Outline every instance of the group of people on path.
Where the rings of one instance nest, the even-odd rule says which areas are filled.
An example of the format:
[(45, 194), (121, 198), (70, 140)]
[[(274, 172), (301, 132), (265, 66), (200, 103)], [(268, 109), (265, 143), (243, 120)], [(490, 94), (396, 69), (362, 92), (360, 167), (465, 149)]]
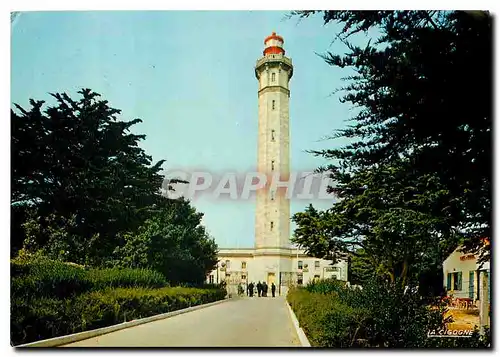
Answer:
[[(252, 282), (248, 285), (247, 290), (247, 294), (249, 297), (253, 297), (254, 293), (254, 288), (256, 287), (257, 289), (258, 297), (267, 297), (268, 287), (267, 283), (265, 282), (261, 283), (260, 280), (256, 285)], [(275, 297), (276, 289), (274, 282), (271, 285), (271, 289), (272, 297)]]

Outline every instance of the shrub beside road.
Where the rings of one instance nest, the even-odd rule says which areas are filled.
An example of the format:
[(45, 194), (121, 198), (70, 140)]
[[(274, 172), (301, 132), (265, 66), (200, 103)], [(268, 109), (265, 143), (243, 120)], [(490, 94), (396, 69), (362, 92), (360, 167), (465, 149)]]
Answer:
[(12, 278), (11, 283), (12, 298), (11, 303), (11, 344), (17, 345), (94, 329), (207, 303), (224, 299), (226, 291), (215, 287), (169, 287), (162, 274), (144, 269), (90, 269), (42, 258), (31, 260), (18, 259), (11, 261)]
[(292, 289), (288, 294), (288, 300), (310, 342), (313, 347), (333, 347), (338, 348), (361, 347), (410, 348), (437, 348), (442, 347), (483, 348), (490, 344), (489, 330), (483, 338), (476, 329), (470, 338), (428, 338), (429, 331), (443, 329), (447, 321), (443, 317), (446, 312), (444, 306), (438, 304), (429, 306), (429, 301), (412, 292), (397, 285), (378, 281), (368, 284), (361, 289), (346, 287), (344, 281), (326, 280), (312, 283), (306, 286)]

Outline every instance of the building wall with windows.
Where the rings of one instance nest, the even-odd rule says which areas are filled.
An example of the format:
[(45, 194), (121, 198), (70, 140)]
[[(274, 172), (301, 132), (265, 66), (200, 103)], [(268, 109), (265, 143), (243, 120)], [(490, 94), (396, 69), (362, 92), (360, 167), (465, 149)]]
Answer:
[(305, 285), (315, 279), (325, 279), (334, 278), (344, 281), (348, 281), (348, 260), (342, 260), (333, 266), (331, 261), (308, 256), (301, 250), (288, 249), (288, 255), (281, 251), (277, 255), (272, 252), (263, 255), (261, 250), (248, 248), (250, 249), (221, 249), (219, 253), (219, 262), (217, 268), (210, 272), (207, 278), (207, 282), (217, 284), (223, 282), (232, 287), (230, 291), (237, 291), (237, 285), (241, 284), (245, 288), (250, 283), (265, 282), (269, 285), (274, 282), (282, 296), (286, 293), (290, 286)]
[(333, 263), (329, 260), (319, 259), (302, 254), (298, 258), (296, 257), (291, 260), (294, 268), (302, 277), (305, 284), (314, 279), (322, 279), (335, 278), (339, 280), (346, 281), (348, 280), (348, 264), (346, 260), (342, 260), (334, 265), (330, 264)]
[(478, 256), (473, 254), (461, 252), (461, 246), (451, 253), (443, 263), (443, 285), (447, 291), (448, 295), (452, 295), (457, 298), (469, 298), (475, 301), (480, 297), (480, 286), (479, 282), (480, 278), (480, 271), (484, 271), (489, 277), (489, 262), (480, 267), (478, 263)]

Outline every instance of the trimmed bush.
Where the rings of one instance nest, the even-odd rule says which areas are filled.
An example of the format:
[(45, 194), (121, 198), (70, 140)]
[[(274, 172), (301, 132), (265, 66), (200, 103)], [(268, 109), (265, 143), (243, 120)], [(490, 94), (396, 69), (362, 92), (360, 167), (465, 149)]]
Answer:
[(314, 280), (308, 283), (305, 288), (308, 291), (312, 293), (318, 293), (322, 294), (343, 292), (344, 293), (348, 291), (345, 287), (346, 287), (346, 282), (335, 279), (323, 279), (321, 280)]
[(16, 345), (48, 338), (48, 336), (58, 336), (71, 329), (71, 322), (67, 315), (68, 308), (67, 301), (53, 298), (34, 298), (27, 304), (25, 300), (15, 298), (11, 300), (11, 344)]
[(178, 310), (202, 304), (213, 302), (224, 298), (224, 292), (213, 290), (174, 288), (150, 289), (132, 289), (119, 288), (105, 291), (91, 292), (78, 297), (74, 301), (73, 311), (77, 316), (81, 316), (85, 323), (81, 330), (93, 329), (111, 325), (134, 319), (138, 319), (154, 315)]
[(161, 273), (155, 271), (144, 269), (120, 268), (109, 268), (107, 269), (93, 269), (87, 271), (86, 276), (94, 290), (118, 287), (136, 287), (157, 288), (169, 286), (165, 278)]
[(53, 261), (41, 256), (24, 256), (11, 261), (11, 341), (16, 345), (112, 325), (123, 322), (181, 309), (188, 307), (224, 299), (226, 290), (218, 288), (195, 288), (169, 287), (165, 277), (157, 272), (144, 269), (114, 268), (98, 270), (90, 269), (74, 264)]
[(41, 259), (31, 262), (19, 262), (15, 261), (11, 263), (11, 296), (18, 298), (30, 299), (32, 296), (43, 297), (41, 296), (50, 297), (65, 298), (88, 290), (92, 288), (91, 282), (86, 277), (86, 272), (83, 268), (60, 262)]
[(226, 291), (219, 289), (205, 289), (170, 287), (157, 289), (135, 288), (117, 288), (88, 292), (70, 299), (33, 298), (28, 305), (21, 299), (13, 299), (11, 306), (11, 339), (13, 344), (17, 345), (88, 330), (109, 326), (127, 321), (138, 319), (224, 299)]
[(39, 258), (31, 261), (21, 260), (12, 260), (11, 265), (11, 293), (13, 297), (22, 298), (28, 300), (32, 297), (47, 297), (64, 299), (84, 292), (116, 287), (134, 287), (157, 288), (169, 286), (163, 274), (151, 270), (126, 268), (92, 269), (87, 270), (83, 267), (62, 262)]
[(312, 346), (317, 347), (332, 347), (343, 348), (356, 346), (356, 342), (353, 338), (360, 323), (368, 313), (361, 308), (357, 308), (346, 305), (339, 301), (336, 293), (329, 293), (323, 294), (310, 292), (305, 289), (298, 288), (291, 290), (288, 294), (288, 300)]
[(335, 347), (339, 348), (354, 347), (418, 348), (435, 348), (439, 347), (452, 348), (472, 348), (487, 347), (489, 343), (488, 333), (484, 339), (476, 331), (471, 338), (428, 338), (427, 334), (430, 330), (443, 328), (446, 322), (443, 317), (445, 311), (443, 306), (438, 305), (433, 308), (429, 307), (426, 300), (415, 294), (396, 285), (380, 281), (375, 281), (364, 286), (362, 290), (348, 287), (336, 281), (322, 281), (308, 285), (304, 288), (291, 289), (287, 298), (312, 346), (321, 347)]

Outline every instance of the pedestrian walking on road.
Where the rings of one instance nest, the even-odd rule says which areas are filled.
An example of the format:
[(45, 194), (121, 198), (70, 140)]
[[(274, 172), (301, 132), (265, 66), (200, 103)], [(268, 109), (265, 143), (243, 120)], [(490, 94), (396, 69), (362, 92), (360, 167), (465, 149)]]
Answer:
[(258, 297), (261, 297), (262, 291), (262, 285), (259, 280), (257, 284)]
[(250, 297), (253, 297), (253, 293), (254, 285), (252, 281), (248, 286), (249, 294)]
[(276, 287), (273, 281), (271, 288), (272, 294), (273, 299), (275, 297)]
[(263, 285), (263, 296), (266, 297), (267, 297), (267, 291), (268, 287), (266, 282), (264, 282)]

